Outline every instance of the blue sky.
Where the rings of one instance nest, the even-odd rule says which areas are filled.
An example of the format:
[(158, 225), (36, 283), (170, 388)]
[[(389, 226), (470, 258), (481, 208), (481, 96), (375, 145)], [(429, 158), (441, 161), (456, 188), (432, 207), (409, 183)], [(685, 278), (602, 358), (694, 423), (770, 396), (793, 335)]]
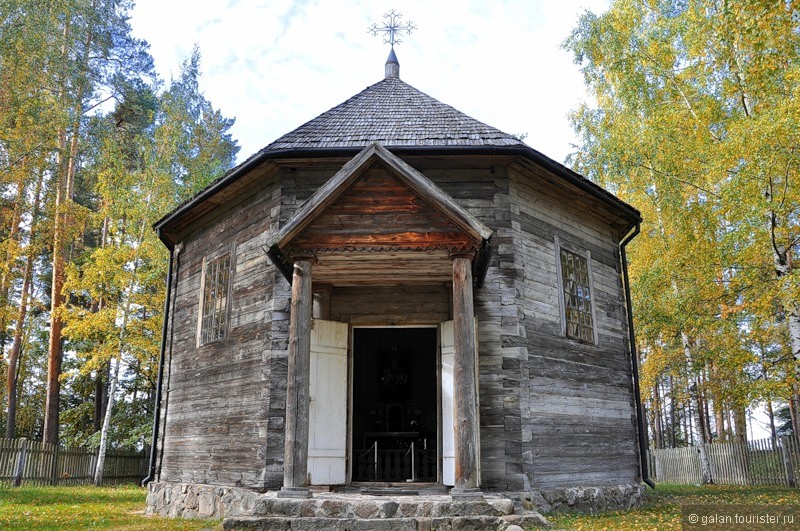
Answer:
[(373, 22), (382, 23), (384, 14), (394, 9), (419, 28), (396, 47), (401, 79), (437, 99), (481, 121), (512, 134), (527, 134), (526, 143), (562, 163), (575, 140), (566, 115), (586, 98), (578, 67), (560, 46), (586, 8), (599, 13), (607, 8), (607, 0), (505, 0), (501, 1), (365, 0), (291, 0), (207, 2), (184, 0), (137, 0), (131, 21), (135, 36), (148, 40), (159, 73), (166, 81), (176, 74), (196, 43), (202, 54), (201, 90), (224, 115), (237, 118), (232, 132), (242, 147), (238, 159), (245, 159), (265, 145), (383, 78), (389, 46), (366, 30)]

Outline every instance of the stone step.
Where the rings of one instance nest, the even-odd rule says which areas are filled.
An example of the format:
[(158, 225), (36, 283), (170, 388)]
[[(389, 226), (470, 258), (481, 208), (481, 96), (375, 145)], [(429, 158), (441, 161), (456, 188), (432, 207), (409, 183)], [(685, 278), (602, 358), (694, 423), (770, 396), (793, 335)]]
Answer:
[(351, 531), (459, 531), (502, 530), (511, 531), (515, 529), (545, 528), (551, 526), (538, 512), (524, 515), (488, 516), (478, 516), (395, 518), (373, 519), (346, 518), (302, 517), (265, 516), (257, 517), (228, 517), (223, 522), (223, 529), (234, 531)]
[(367, 519), (460, 517), (465, 516), (486, 516), (497, 517), (514, 514), (514, 504), (510, 499), (499, 497), (489, 497), (477, 499), (454, 500), (448, 496), (397, 496), (390, 498), (382, 496), (352, 496), (328, 494), (307, 498), (296, 499), (263, 496), (254, 501), (252, 508), (247, 516), (317, 517), (346, 519), (351, 518)]

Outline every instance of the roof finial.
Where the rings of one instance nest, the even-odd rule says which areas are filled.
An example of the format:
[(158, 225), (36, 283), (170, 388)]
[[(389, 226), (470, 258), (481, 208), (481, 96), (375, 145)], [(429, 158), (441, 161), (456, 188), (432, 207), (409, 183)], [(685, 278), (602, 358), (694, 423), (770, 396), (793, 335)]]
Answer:
[(402, 42), (398, 34), (405, 31), (408, 36), (413, 30), (418, 29), (416, 25), (409, 21), (405, 23), (401, 23), (402, 14), (393, 9), (389, 12), (384, 14), (384, 19), (388, 20), (383, 26), (379, 26), (375, 22), (367, 29), (371, 34), (376, 37), (379, 33), (384, 35), (384, 43), (391, 44), (391, 49), (385, 65), (385, 78), (399, 78), (399, 64), (393, 48), (395, 44), (399, 44)]

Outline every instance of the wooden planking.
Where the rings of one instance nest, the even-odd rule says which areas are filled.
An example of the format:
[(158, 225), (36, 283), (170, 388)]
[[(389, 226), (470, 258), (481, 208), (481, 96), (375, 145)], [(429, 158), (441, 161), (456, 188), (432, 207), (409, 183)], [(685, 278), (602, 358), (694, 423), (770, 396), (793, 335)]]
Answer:
[[(16, 439), (8, 439), (0, 438), (0, 485), (60, 485), (91, 484), (94, 480), (94, 474), (97, 461), (97, 450), (74, 447), (62, 447), (22, 438)], [(104, 464), (103, 477), (103, 484), (137, 483), (146, 475), (148, 459), (144, 452), (129, 452), (108, 450)]]
[[(336, 285), (393, 285), (419, 282), (431, 273), (431, 266), (435, 269), (433, 282), (447, 280), (449, 261), (447, 251), (478, 250), (479, 242), (475, 237), (458, 225), (439, 208), (435, 208), (428, 202), (431, 198), (422, 196), (382, 164), (373, 164), (358, 174), (358, 178), (310, 222), (295, 233), (291, 240), (281, 244), (285, 253), (291, 256), (305, 255), (310, 251), (323, 261), (316, 275), (319, 281)], [(343, 250), (352, 263), (326, 264), (323, 259), (329, 256), (342, 255)], [(404, 251), (404, 259), (400, 261), (396, 259), (397, 251)], [(384, 254), (391, 250), (395, 251), (394, 256)], [(310, 210), (305, 203), (300, 210)], [(288, 223), (299, 223), (295, 217)], [(316, 194), (312, 200), (321, 201)], [(355, 272), (367, 272), (360, 275)]]
[[(523, 451), (532, 452), (532, 461), (525, 468), (535, 485), (545, 488), (573, 485), (577, 483), (604, 485), (635, 482), (638, 472), (634, 415), (624, 307), (619, 272), (617, 242), (619, 238), (605, 212), (594, 211), (578, 197), (565, 197), (542, 172), (526, 172), (511, 170), (512, 230), (498, 250), (510, 257), (507, 268), (518, 271), (518, 290), (525, 319), (527, 358), (521, 365), (529, 377), (520, 384), (526, 391), (523, 408), (528, 414), (523, 420)], [(556, 236), (571, 249), (591, 251), (593, 299), (599, 345), (587, 345), (562, 337), (557, 276), (559, 271), (554, 240)]]
[(316, 254), (319, 263), (315, 266), (315, 281), (340, 286), (350, 286), (365, 285), (369, 286), (431, 284), (452, 281), (452, 269), (449, 258), (449, 253), (445, 250), (437, 251), (373, 251), (351, 252), (345, 254), (322, 252)]
[(199, 204), (178, 220), (172, 222), (163, 234), (174, 243), (180, 242), (201, 225), (207, 226), (237, 207), (244, 201), (249, 201), (255, 190), (267, 183), (271, 182), (275, 177), (277, 166), (270, 161), (265, 161), (251, 171), (245, 176), (229, 184), (222, 190)]
[[(263, 486), (269, 433), (269, 381), (271, 374), (268, 351), (273, 333), (268, 319), (272, 309), (263, 302), (270, 299), (275, 289), (275, 274), (263, 251), (263, 245), (279, 206), (280, 190), (276, 185), (262, 182), (248, 200), (219, 214), (213, 221), (196, 225), (185, 241), (185, 249), (181, 252), (175, 313), (173, 355), (165, 383), (168, 404), (165, 422), (160, 479), (171, 481), (190, 481)], [(227, 339), (217, 343), (196, 347), (200, 276), (204, 256), (232, 246), (235, 241), (234, 269)], [(231, 446), (232, 435), (238, 442)]]
[(332, 320), (340, 321), (360, 325), (435, 324), (450, 319), (450, 292), (442, 283), (437, 286), (416, 286), (367, 288), (363, 287), (335, 288), (331, 295), (330, 307)]
[[(618, 273), (617, 236), (605, 215), (593, 213), (588, 205), (563, 198), (548, 179), (506, 170), (507, 159), (488, 157), (419, 157), (415, 166), (494, 232), (495, 253), (491, 258), (485, 285), (475, 293), (475, 312), (480, 320), (478, 333), (482, 479), (484, 487), (520, 491), (526, 483), (552, 487), (560, 484), (628, 482), (632, 476), (632, 423), (627, 411), (630, 396), (628, 368), (624, 356), (626, 335), (619, 322), (624, 316)], [(173, 397), (186, 403), (173, 409), (173, 450), (166, 452), (161, 476), (223, 485), (236, 482), (274, 487), (282, 483), (283, 431), (286, 385), (286, 347), (288, 340), (288, 285), (258, 252), (268, 234), (273, 234), (339, 167), (309, 160), (277, 165), (280, 185), (256, 194), (210, 223), (198, 224), (182, 257), (181, 285), (177, 297), (175, 341), (192, 354), (174, 355)], [(379, 261), (371, 262), (366, 256), (318, 253), (314, 281), (335, 277), (342, 281), (331, 293), (331, 318), (362, 325), (433, 324), (450, 318), (450, 260), (446, 257), (383, 250)], [(594, 347), (560, 339), (555, 253), (553, 235), (592, 251), (600, 345)], [(237, 241), (230, 335), (224, 343), (195, 349), (199, 276), (203, 253)], [(308, 234), (349, 235), (345, 227), (354, 223), (356, 207), (374, 204), (372, 196), (381, 194), (392, 208), (376, 208), (375, 215), (391, 211), (397, 228), (414, 222), (413, 211), (425, 205), (408, 205), (401, 189), (365, 183), (361, 195), (342, 207)], [(223, 407), (211, 404), (213, 391), (219, 391), (218, 404), (232, 404), (237, 393), (245, 393), (247, 404), (230, 407), (228, 419), (220, 420)], [(579, 401), (567, 403), (573, 416), (560, 409), (540, 413), (540, 403), (564, 404), (572, 395)], [(585, 457), (588, 425), (599, 441), (592, 458)], [(372, 217), (362, 219), (358, 235), (386, 225)], [(209, 382), (209, 392), (190, 396), (192, 378)], [(246, 434), (226, 458), (220, 455), (234, 433)], [(362, 285), (381, 281), (391, 276), (396, 285), (375, 288)], [(217, 418), (216, 433), (201, 433)], [(599, 412), (607, 399), (612, 406), (606, 416)], [(383, 274), (371, 275), (365, 270), (385, 267)], [(573, 407), (590, 404), (590, 411)], [(249, 373), (237, 381), (236, 372)], [(445, 229), (433, 222), (434, 232)], [(208, 367), (197, 375), (200, 364)], [(535, 448), (543, 450), (533, 459)]]
[(556, 196), (567, 199), (578, 211), (584, 211), (588, 213), (595, 219), (598, 226), (619, 227), (630, 224), (630, 221), (621, 216), (619, 212), (614, 210), (606, 203), (564, 182), (562, 178), (555, 175), (549, 171), (524, 158), (519, 158), (511, 165), (511, 170), (530, 177), (537, 187), (546, 187), (553, 191)]

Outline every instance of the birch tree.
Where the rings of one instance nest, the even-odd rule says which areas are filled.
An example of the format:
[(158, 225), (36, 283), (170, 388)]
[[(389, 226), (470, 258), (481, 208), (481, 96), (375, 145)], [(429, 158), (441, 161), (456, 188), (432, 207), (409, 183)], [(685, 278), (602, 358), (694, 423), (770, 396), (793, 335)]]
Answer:
[[(645, 399), (655, 396), (653, 387), (666, 370), (687, 374), (698, 398), (705, 396), (706, 404), (693, 400), (699, 413), (710, 403), (716, 438), (743, 437), (745, 408), (763, 397), (756, 337), (770, 337), (770, 348), (786, 346), (785, 369), (769, 373), (786, 377), (782, 398), (796, 403), (800, 344), (800, 281), (791, 261), (800, 240), (798, 152), (800, 41), (797, 9), (793, 2), (618, 0), (601, 17), (587, 12), (564, 45), (573, 52), (595, 101), (576, 110), (572, 121), (582, 140), (570, 163), (642, 210), (644, 221), (642, 235), (631, 245), (631, 275), (641, 350), (649, 356), (642, 360)], [(763, 333), (781, 327), (783, 333)]]
[(79, 358), (75, 375), (100, 375), (109, 365), (108, 400), (100, 431), (93, 434), (70, 433), (73, 440), (98, 446), (99, 457), (95, 479), (98, 484), (102, 481), (102, 463), (107, 449), (124, 443), (142, 444), (151, 423), (151, 410), (139, 410), (115, 436), (116, 403), (130, 405), (135, 399), (123, 389), (128, 385), (136, 391), (142, 387), (129, 380), (145, 380), (148, 392), (155, 384), (168, 254), (151, 227), (153, 223), (195, 190), (211, 182), (232, 166), (237, 147), (227, 131), (233, 122), (214, 109), (199, 91), (199, 52), (195, 51), (182, 67), (180, 76), (160, 95), (141, 83), (131, 83), (113, 112), (97, 121), (92, 130), (102, 141), (88, 170), (94, 175), (95, 231), (100, 234), (100, 243), (87, 251), (69, 270), (66, 292), (72, 296), (66, 315), (68, 325), (65, 331)]

